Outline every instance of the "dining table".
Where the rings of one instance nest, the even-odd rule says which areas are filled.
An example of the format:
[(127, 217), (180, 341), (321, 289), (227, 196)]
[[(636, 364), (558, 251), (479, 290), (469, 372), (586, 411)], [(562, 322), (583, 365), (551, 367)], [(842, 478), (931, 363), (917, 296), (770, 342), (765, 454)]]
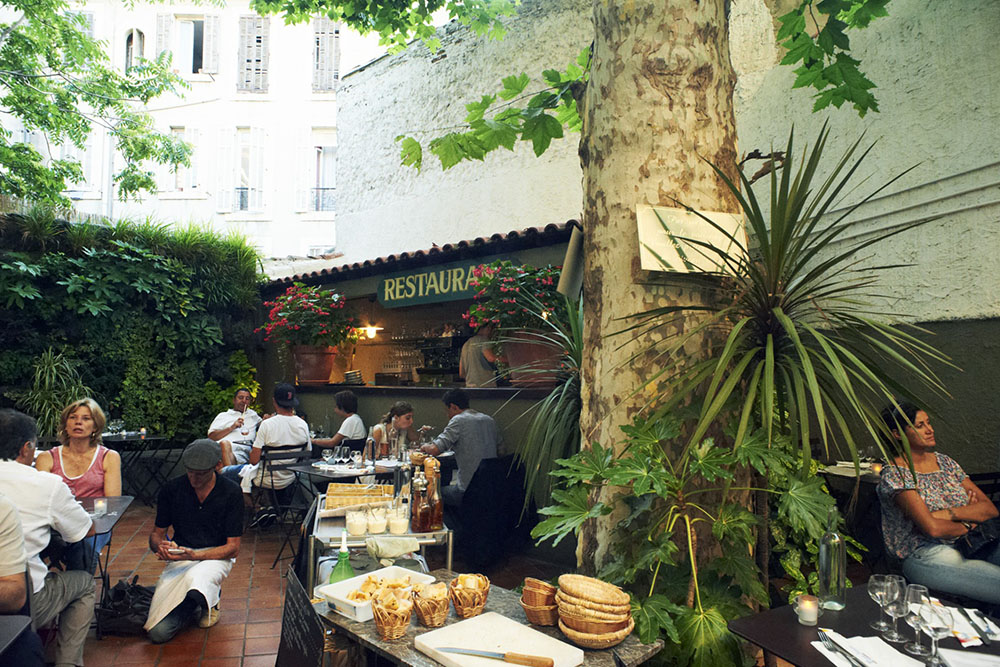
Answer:
[(6, 664), (3, 659), (3, 654), (18, 637), (26, 630), (30, 627), (31, 621), (30, 616), (22, 615), (12, 615), (0, 615), (0, 664)]
[[(127, 495), (102, 498), (82, 498), (77, 501), (91, 517), (95, 528), (95, 538), (84, 539), (96, 539), (96, 535), (109, 534), (113, 536), (113, 530), (133, 501), (133, 496)], [(100, 598), (97, 605), (102, 606), (108, 602), (111, 588), (108, 567), (112, 549), (110, 538), (108, 543), (97, 557), (98, 575), (102, 582)], [(106, 506), (102, 513), (95, 513), (95, 507), (98, 501), (103, 501)], [(98, 638), (102, 637), (98, 614), (96, 630)]]
[[(846, 637), (871, 637), (879, 634), (869, 625), (880, 617), (880, 608), (870, 597), (864, 585), (847, 589), (845, 608), (837, 611), (823, 609), (816, 626), (809, 626), (800, 624), (791, 604), (731, 620), (728, 624), (730, 631), (763, 649), (767, 653), (774, 655), (798, 667), (829, 667), (832, 663), (811, 644), (818, 640), (818, 628), (830, 629)], [(952, 636), (939, 641), (939, 647), (992, 656), (1000, 656), (1000, 641), (994, 641), (989, 645), (965, 648)], [(912, 639), (912, 628), (901, 622), (901, 632), (908, 635), (908, 641)], [(930, 641), (925, 635), (922, 640), (926, 644)], [(900, 644), (895, 644), (896, 648), (902, 649)]]
[[(416, 648), (414, 641), (417, 636), (431, 630), (419, 624), (415, 613), (404, 635), (396, 640), (383, 640), (378, 634), (373, 620), (361, 622), (353, 620), (330, 608), (326, 600), (313, 604), (316, 613), (338, 633), (361, 645), (365, 652), (375, 655), (394, 664), (416, 667), (439, 667), (439, 663)], [(599, 650), (584, 649), (584, 659), (582, 664), (588, 667), (631, 667), (641, 664), (656, 655), (663, 647), (663, 639), (658, 639), (649, 644), (643, 644), (634, 631), (615, 647)], [(527, 618), (519, 602), (519, 593), (492, 584), (482, 613), (496, 612), (523, 625), (528, 625)], [(560, 641), (570, 643), (557, 627), (547, 626), (530, 626), (535, 630)], [(447, 568), (430, 572), (437, 580), (447, 583), (458, 575)], [(462, 621), (451, 608), (445, 623), (446, 627)]]

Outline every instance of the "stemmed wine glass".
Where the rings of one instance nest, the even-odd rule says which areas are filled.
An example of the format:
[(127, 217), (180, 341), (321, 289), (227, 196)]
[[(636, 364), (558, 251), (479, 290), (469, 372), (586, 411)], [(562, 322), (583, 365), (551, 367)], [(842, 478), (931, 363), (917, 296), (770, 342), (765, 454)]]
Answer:
[(938, 653), (938, 640), (946, 637), (950, 634), (953, 623), (952, 613), (949, 608), (927, 601), (921, 605), (919, 612), (922, 630), (932, 638), (931, 653), (927, 660), (926, 665), (947, 665), (941, 659)]
[(344, 464), (348, 463), (350, 460), (350, 446), (339, 446), (338, 449), (338, 454), (337, 459), (339, 463)]
[(907, 605), (907, 613), (904, 617), (905, 622), (914, 629), (914, 641), (906, 644), (904, 648), (907, 653), (921, 657), (929, 655), (930, 651), (920, 643), (920, 609), (922, 604), (928, 600), (928, 589), (924, 586), (916, 584), (909, 584), (904, 595)]
[[(886, 575), (885, 597), (882, 603), (884, 610), (894, 619), (891, 629), (882, 633), (883, 639), (890, 642), (905, 642), (905, 637), (898, 632), (896, 628), (898, 618), (906, 615), (906, 610), (904, 597), (906, 586), (905, 579), (897, 575)], [(893, 611), (898, 612), (894, 616)], [(892, 606), (892, 611), (888, 608)]]
[(331, 460), (335, 455), (335, 448), (326, 447), (321, 449), (321, 455), (324, 463), (329, 464)]
[(885, 597), (886, 575), (876, 574), (872, 574), (867, 585), (867, 589), (870, 596), (879, 606), (880, 612), (878, 620), (870, 624), (870, 627), (881, 632), (889, 630), (890, 626), (887, 622), (882, 619), (883, 606)]

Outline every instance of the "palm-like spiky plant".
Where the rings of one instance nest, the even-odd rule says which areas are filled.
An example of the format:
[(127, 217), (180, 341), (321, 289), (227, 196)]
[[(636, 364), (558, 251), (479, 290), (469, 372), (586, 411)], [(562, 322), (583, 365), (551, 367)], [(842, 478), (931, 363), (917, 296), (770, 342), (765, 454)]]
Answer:
[[(922, 223), (917, 222), (874, 233), (856, 242), (845, 241), (844, 218), (900, 177), (894, 178), (857, 203), (827, 218), (871, 148), (859, 152), (860, 140), (848, 149), (822, 182), (816, 171), (831, 164), (821, 157), (829, 131), (824, 126), (813, 149), (804, 151), (801, 163), (796, 169), (791, 135), (781, 164), (770, 159), (770, 209), (766, 215), (748, 180), (741, 172), (739, 186), (715, 167), (741, 205), (752, 244), (692, 209), (687, 209), (725, 236), (740, 253), (734, 256), (709, 243), (690, 238), (674, 237), (719, 267), (711, 282), (713, 306), (672, 306), (643, 313), (633, 329), (652, 330), (685, 311), (706, 311), (701, 324), (660, 344), (659, 350), (667, 361), (652, 381), (661, 381), (670, 398), (663, 409), (670, 410), (695, 392), (704, 392), (703, 408), (688, 443), (699, 443), (717, 416), (735, 401), (740, 420), (735, 444), (739, 447), (753, 420), (772, 438), (776, 423), (799, 440), (805, 462), (809, 460), (811, 428), (815, 428), (828, 452), (831, 440), (842, 442), (858, 464), (858, 434), (885, 448), (886, 429), (879, 418), (879, 408), (901, 397), (914, 398), (917, 391), (945, 391), (927, 362), (948, 362), (940, 352), (900, 327), (885, 322), (871, 291), (879, 271), (899, 265), (863, 266), (862, 250)], [(711, 329), (723, 331), (724, 344), (694, 361), (679, 353), (690, 338)], [(900, 380), (903, 371), (909, 375), (912, 384)]]

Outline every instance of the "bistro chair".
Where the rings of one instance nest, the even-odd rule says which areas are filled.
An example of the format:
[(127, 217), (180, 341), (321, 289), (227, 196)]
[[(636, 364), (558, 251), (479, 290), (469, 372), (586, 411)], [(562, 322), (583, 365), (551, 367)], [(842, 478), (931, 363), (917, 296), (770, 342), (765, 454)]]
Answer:
[(270, 506), (274, 508), (275, 522), (283, 531), (283, 540), (271, 568), (276, 566), (287, 546), (295, 557), (295, 545), (294, 538), (309, 508), (305, 498), (311, 500), (314, 494), (302, 481), (297, 471), (291, 471), (294, 476), (294, 481), (283, 489), (274, 489), (274, 473), (284, 471), (298, 464), (312, 462), (312, 453), (307, 449), (298, 444), (299, 449), (295, 451), (280, 450), (276, 451), (263, 450), (261, 459), (262, 467), (261, 480), (267, 479), (271, 487), (263, 486), (255, 487), (256, 497), (254, 503), (255, 507), (261, 505), (261, 497), (269, 498)]

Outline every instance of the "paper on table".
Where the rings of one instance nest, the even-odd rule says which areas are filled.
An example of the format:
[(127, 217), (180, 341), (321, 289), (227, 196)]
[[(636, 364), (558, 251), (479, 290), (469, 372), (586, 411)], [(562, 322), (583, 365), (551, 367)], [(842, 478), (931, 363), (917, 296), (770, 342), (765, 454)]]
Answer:
[(953, 649), (939, 648), (939, 652), (951, 667), (1000, 667), (1000, 657), (981, 653), (976, 653)]
[[(848, 651), (861, 662), (869, 667), (922, 667), (923, 663), (907, 656), (894, 648), (879, 637), (855, 637), (847, 638), (831, 630), (825, 630), (828, 636), (839, 646)], [(828, 651), (820, 642), (813, 642), (813, 646), (838, 667), (851, 667), (850, 663), (844, 657)]]
[[(952, 627), (952, 633), (959, 641), (963, 648), (979, 646), (983, 644), (979, 636), (979, 632), (957, 608), (951, 607)], [(931, 598), (934, 604), (941, 606), (945, 606), (937, 598)]]

